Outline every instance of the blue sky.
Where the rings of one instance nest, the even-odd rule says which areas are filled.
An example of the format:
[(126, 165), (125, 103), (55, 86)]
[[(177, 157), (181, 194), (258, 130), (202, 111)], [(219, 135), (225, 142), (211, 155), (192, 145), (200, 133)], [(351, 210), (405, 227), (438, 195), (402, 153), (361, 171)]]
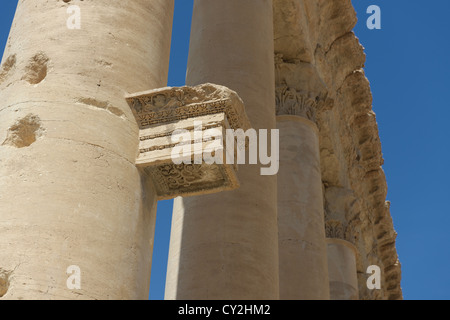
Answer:
[[(377, 115), (385, 163), (383, 167), (386, 173), (389, 190), (387, 199), (392, 202), (391, 212), (398, 235), (397, 248), (402, 265), (402, 286), (405, 299), (450, 299), (449, 288), (450, 242), (450, 211), (449, 206), (450, 184), (449, 164), (450, 152), (448, 139), (450, 135), (449, 81), (450, 23), (450, 0), (431, 0), (426, 2), (415, 0), (353, 0), (359, 19), (355, 32), (366, 49), (367, 59), (365, 71), (370, 81), (374, 99), (373, 108)], [(170, 87), (184, 85), (189, 39), (191, 13), (193, 0), (176, 0), (169, 83)], [(150, 299), (163, 299), (172, 207), (172, 201), (163, 201), (158, 204), (158, 212), (150, 294)], [(2, 53), (7, 39), (17, 0), (7, 0), (0, 5), (0, 50)], [(381, 8), (382, 30), (369, 30), (366, 26), (367, 15), (366, 10), (371, 5), (377, 5)]]

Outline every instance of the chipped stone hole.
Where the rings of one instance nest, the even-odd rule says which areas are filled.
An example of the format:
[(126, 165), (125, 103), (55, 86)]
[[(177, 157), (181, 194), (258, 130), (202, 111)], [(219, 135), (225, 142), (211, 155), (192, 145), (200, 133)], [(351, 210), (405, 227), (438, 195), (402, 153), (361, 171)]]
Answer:
[(22, 148), (31, 146), (42, 134), (44, 130), (42, 126), (40, 118), (37, 115), (30, 114), (16, 121), (8, 130), (7, 136), (5, 140), (2, 145), (5, 146), (10, 146), (18, 148)]
[(4, 297), (7, 293), (9, 289), (10, 285), (10, 280), (12, 272), (13, 271), (8, 271), (1, 268), (0, 269), (0, 298)]
[(8, 57), (2, 65), (0, 69), (0, 83), (3, 82), (8, 75), (11, 69), (13, 69), (16, 64), (17, 58), (16, 59), (16, 54), (13, 54)]
[(25, 68), (25, 73), (21, 80), (25, 80), (31, 84), (38, 84), (43, 81), (46, 77), (48, 72), (48, 64), (50, 60), (44, 52), (40, 52), (30, 58)]
[(115, 115), (123, 118), (125, 115), (123, 111), (116, 107), (112, 105), (107, 101), (102, 101), (92, 98), (79, 98), (76, 102), (83, 104), (93, 107), (106, 110)]
[(110, 68), (114, 65), (110, 62), (106, 61), (102, 59), (97, 59), (95, 60), (94, 60), (97, 64), (104, 67)]
[(2, 65), (1, 68), (2, 72), (7, 72), (12, 69), (15, 65), (17, 60), (16, 54), (15, 54), (8, 56), (8, 57)]

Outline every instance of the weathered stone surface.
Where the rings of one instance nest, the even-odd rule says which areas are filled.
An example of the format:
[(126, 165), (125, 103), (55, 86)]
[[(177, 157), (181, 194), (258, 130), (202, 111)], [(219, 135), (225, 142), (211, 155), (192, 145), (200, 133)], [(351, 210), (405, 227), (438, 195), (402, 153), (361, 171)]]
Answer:
[[(314, 21), (317, 26), (318, 23), (319, 36), (315, 45), (322, 47), (327, 52), (333, 43), (341, 37), (352, 30), (357, 21), (356, 13), (352, 5), (351, 0), (343, 0), (339, 1), (331, 0), (318, 0), (319, 10), (315, 12), (317, 15), (312, 15), (308, 17), (309, 20)], [(307, 3), (316, 2), (313, 0), (303, 0)]]
[(305, 5), (303, 1), (279, 0), (274, 2), (274, 20), (277, 22), (274, 26), (274, 36), (275, 46), (279, 52), (283, 52), (285, 59), (290, 60), (298, 60), (310, 63), (313, 62), (314, 56), (314, 49), (310, 40), (310, 31), (308, 23), (308, 13), (305, 9)]
[[(321, 173), (323, 182), (326, 229), (329, 236), (345, 239), (355, 245), (358, 253), (356, 259), (360, 299), (402, 299), (400, 284), (401, 273), (395, 246), (396, 234), (393, 227), (388, 205), (385, 201), (387, 190), (384, 174), (381, 168), (383, 160), (376, 117), (372, 109), (372, 99), (369, 83), (364, 74), (365, 55), (362, 47), (352, 30), (356, 22), (356, 15), (350, 0), (341, 1), (329, 0), (274, 0), (275, 22), (275, 52), (279, 58), (276, 63), (276, 68), (283, 74), (276, 79), (296, 77), (289, 75), (292, 71), (279, 69), (279, 65), (292, 65), (310, 64), (306, 69), (294, 71), (300, 79), (316, 74), (325, 87), (325, 102), (315, 106), (315, 116), (320, 132)], [(366, 270), (369, 265), (379, 265), (382, 270), (382, 290), (368, 290)], [(310, 82), (301, 81), (295, 91), (311, 91), (310, 84), (318, 81)]]

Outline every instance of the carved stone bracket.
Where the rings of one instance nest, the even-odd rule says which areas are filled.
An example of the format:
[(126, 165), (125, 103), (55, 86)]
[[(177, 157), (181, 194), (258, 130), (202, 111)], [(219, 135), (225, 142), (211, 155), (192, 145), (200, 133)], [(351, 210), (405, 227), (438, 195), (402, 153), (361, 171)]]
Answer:
[[(236, 164), (226, 164), (227, 154), (231, 152), (226, 147), (226, 129), (242, 129), (246, 131), (251, 127), (245, 111), (243, 102), (235, 92), (225, 87), (211, 84), (205, 84), (193, 87), (164, 88), (133, 94), (126, 97), (139, 126), (140, 132), (139, 154), (136, 160), (136, 165), (151, 177), (160, 200), (173, 198), (179, 196), (191, 196), (218, 192), (238, 188), (239, 184), (236, 173), (237, 169)], [(218, 151), (223, 153), (218, 158), (224, 159), (222, 163), (218, 161), (210, 161), (206, 163), (202, 155), (206, 153), (212, 156), (216, 156)], [(174, 159), (174, 147), (183, 150), (183, 156), (178, 159)], [(215, 130), (214, 139), (204, 133), (210, 129)], [(234, 158), (237, 146), (235, 142), (234, 154), (228, 156)]]

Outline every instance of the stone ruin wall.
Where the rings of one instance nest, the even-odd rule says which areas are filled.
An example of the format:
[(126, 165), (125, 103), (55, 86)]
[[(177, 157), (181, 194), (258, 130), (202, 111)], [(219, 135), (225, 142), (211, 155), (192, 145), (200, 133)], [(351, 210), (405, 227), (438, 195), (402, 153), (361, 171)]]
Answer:
[[(395, 245), (396, 235), (390, 213), (390, 202), (386, 201), (387, 187), (385, 175), (382, 168), (383, 160), (375, 113), (372, 109), (372, 96), (369, 83), (363, 70), (366, 58), (363, 48), (358, 39), (352, 31), (357, 21), (356, 13), (350, 0), (274, 0), (276, 70), (277, 74), (277, 98), (282, 99), (292, 88), (304, 100), (305, 94), (316, 111), (306, 115), (316, 122), (320, 131), (321, 170), (323, 183), (326, 229), (327, 237), (344, 239), (353, 243), (357, 249), (357, 268), (360, 299), (364, 300), (383, 299), (403, 299), (400, 285), (401, 269)], [(378, 265), (382, 271), (382, 290), (369, 290), (366, 285), (367, 277), (366, 270), (369, 265)]]

